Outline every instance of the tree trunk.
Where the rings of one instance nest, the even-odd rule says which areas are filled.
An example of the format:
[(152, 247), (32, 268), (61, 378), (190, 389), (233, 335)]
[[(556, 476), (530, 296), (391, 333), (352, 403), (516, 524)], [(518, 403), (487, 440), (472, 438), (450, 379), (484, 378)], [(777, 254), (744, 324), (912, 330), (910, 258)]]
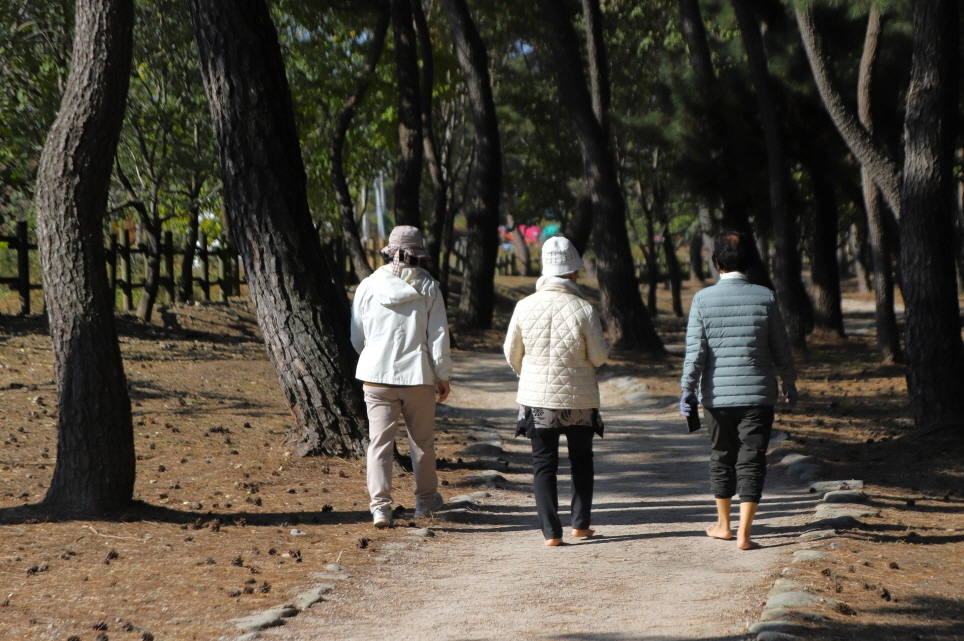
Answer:
[(498, 246), (499, 207), (502, 190), (502, 156), (497, 117), (492, 93), (487, 51), (464, 0), (441, 0), (451, 30), (457, 55), (468, 91), (476, 134), (477, 172), (474, 177), (476, 184), (466, 211), (467, 241), (466, 258), (457, 318), (460, 325), (472, 329), (491, 329), (495, 301), (494, 280)]
[(135, 477), (135, 457), (131, 408), (115, 324), (113, 294), (108, 285), (103, 244), (103, 218), (106, 210), (111, 172), (124, 115), (130, 75), (134, 10), (132, 0), (77, 0), (74, 43), (69, 74), (59, 113), (48, 135), (39, 163), (36, 197), (38, 241), (59, 401), (57, 463), (43, 504), (58, 511), (97, 513), (116, 509), (131, 503)]
[(431, 39), (421, 0), (413, 0), (413, 10), (422, 63), (421, 72), (421, 98), (420, 102), (424, 152), (433, 186), (433, 203), (426, 241), (426, 248), (430, 255), (430, 271), (435, 278), (440, 278), (442, 240), (448, 209), (448, 178), (441, 161), (439, 145), (433, 122), (434, 57)]
[(815, 204), (814, 220), (815, 226), (811, 242), (812, 254), (811, 277), (811, 290), (816, 328), (842, 337), (845, 336), (841, 303), (840, 272), (837, 257), (839, 230), (838, 201), (834, 183), (822, 170), (811, 166), (809, 171), (813, 188)]
[(658, 316), (658, 289), (660, 281), (658, 250), (655, 239), (654, 213), (651, 208), (644, 207), (646, 218), (646, 227), (647, 235), (644, 252), (644, 256), (647, 267), (647, 280), (648, 284), (647, 299), (647, 305), (648, 313), (653, 317)]
[(587, 191), (583, 191), (577, 199), (575, 210), (569, 220), (563, 235), (572, 242), (581, 256), (589, 246), (593, 225), (593, 210), (592, 199)]
[(775, 289), (791, 341), (797, 349), (806, 349), (806, 339), (812, 315), (809, 298), (802, 283), (796, 220), (792, 213), (788, 197), (789, 170), (786, 161), (783, 138), (769, 74), (767, 60), (759, 25), (746, 0), (732, 0), (746, 51), (759, 107), (767, 151), (770, 209), (775, 251), (773, 269)]
[(701, 284), (705, 283), (706, 277), (703, 267), (703, 248), (704, 234), (697, 220), (691, 227), (690, 231), (691, 233), (689, 245), (690, 273), (690, 279), (697, 279)]
[(574, 122), (586, 170), (586, 179), (593, 205), (593, 240), (596, 257), (596, 267), (602, 306), (614, 344), (619, 348), (647, 351), (656, 354), (664, 353), (664, 347), (642, 302), (634, 267), (626, 226), (625, 202), (609, 144), (593, 111), (592, 99), (588, 89), (577, 36), (567, 11), (565, 0), (538, 0), (537, 4), (546, 30), (562, 99)]
[(876, 183), (894, 214), (899, 218), (901, 214), (901, 177), (899, 168), (879, 140), (866, 130), (847, 106), (831, 72), (829, 56), (815, 22), (812, 6), (797, 4), (796, 17), (816, 84), (824, 105), (844, 141)]
[(181, 303), (187, 303), (193, 300), (193, 288), (194, 284), (193, 269), (199, 230), (199, 224), (200, 204), (198, 200), (203, 183), (201, 179), (195, 178), (192, 182), (188, 196), (188, 225), (183, 256), (181, 262), (180, 277), (178, 283), (178, 298)]
[[(753, 241), (753, 265), (748, 274), (750, 281), (774, 289), (768, 269), (763, 268), (765, 259), (757, 250), (755, 233), (749, 218), (749, 199), (742, 173), (744, 163), (741, 159), (744, 142), (738, 135), (735, 124), (731, 122), (732, 114), (725, 104), (713, 66), (707, 37), (698, 0), (678, 0), (681, 19), (681, 30), (688, 47), (690, 60), (697, 84), (700, 89), (702, 105), (707, 114), (709, 132), (712, 138), (720, 147), (719, 180), (717, 187), (722, 199), (722, 225), (724, 230), (743, 232)], [(711, 260), (711, 271), (716, 272)]]
[(360, 383), (353, 378), (356, 357), (349, 340), (347, 299), (334, 283), (311, 219), (306, 192), (306, 177), (298, 140), (289, 88), (277, 35), (264, 0), (188, 0), (220, 158), (225, 209), (244, 262), (250, 296), (257, 313), (267, 349), (295, 423), (289, 436), (298, 454), (363, 455), (368, 421)]
[(144, 229), (145, 272), (144, 285), (141, 298), (139, 300), (136, 314), (139, 319), (146, 323), (150, 322), (159, 287), (160, 275), (161, 232), (161, 224), (159, 220), (145, 220)]
[[(873, 255), (877, 345), (884, 363), (902, 362), (900, 339), (894, 306), (893, 261), (885, 229), (883, 205), (879, 190), (867, 168), (861, 167), (862, 190), (868, 225), (868, 232)], [(882, 26), (881, 13), (875, 5), (870, 11), (858, 76), (858, 113), (860, 121), (870, 135), (874, 134), (873, 109), (873, 78)]]
[(348, 129), (358, 106), (365, 97), (375, 69), (381, 56), (391, 16), (387, 4), (379, 12), (375, 29), (371, 37), (368, 57), (353, 91), (342, 107), (337, 118), (329, 150), (332, 181), (339, 207), (343, 239), (354, 270), (359, 280), (363, 279), (371, 275), (373, 271), (362, 246), (355, 214), (355, 207), (343, 169), (343, 149)]
[(678, 319), (684, 316), (681, 293), (681, 283), (682, 279), (680, 266), (676, 251), (669, 228), (668, 224), (664, 226), (662, 234), (662, 242), (664, 253), (666, 257), (668, 272), (672, 295), (673, 312)]
[(858, 292), (862, 294), (870, 291), (870, 285), (869, 270), (865, 260), (865, 254), (861, 240), (858, 227), (856, 223), (851, 224), (848, 236), (848, 246), (853, 257), (854, 271)]
[(396, 77), (399, 95), (398, 110), (399, 123), (398, 127), (399, 151), (395, 176), (395, 193), (394, 212), (396, 225), (408, 225), (421, 228), (420, 204), (419, 199), (423, 154), (422, 114), (419, 84), (419, 69), (412, 3), (421, 0), (389, 0), (390, 4), (396, 61)]
[(606, 140), (610, 141), (610, 120), (609, 115), (611, 100), (610, 76), (608, 58), (606, 52), (601, 10), (599, 0), (582, 0), (582, 8), (586, 37), (587, 58), (593, 107), (593, 111), (601, 127)]
[(954, 158), (959, 110), (959, 21), (957, 0), (919, 0), (914, 4), (913, 23), (914, 40), (911, 76), (906, 105), (904, 179), (901, 197), (901, 265), (906, 312), (906, 371), (912, 410), (918, 429), (943, 422), (959, 431), (964, 410), (964, 347), (962, 343), (954, 257), (954, 201), (955, 191)]
[(507, 215), (507, 231), (512, 233), (512, 242), (514, 254), (517, 260), (518, 275), (525, 276), (530, 276), (531, 259), (529, 247), (525, 237), (517, 224), (516, 224), (512, 215)]

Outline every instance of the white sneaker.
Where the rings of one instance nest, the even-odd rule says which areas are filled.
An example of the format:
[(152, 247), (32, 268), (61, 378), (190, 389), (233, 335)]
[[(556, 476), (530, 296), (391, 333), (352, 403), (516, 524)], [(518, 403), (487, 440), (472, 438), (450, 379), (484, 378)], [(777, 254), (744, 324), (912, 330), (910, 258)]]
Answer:
[(440, 492), (436, 492), (428, 499), (417, 498), (414, 515), (414, 519), (430, 518), (433, 513), (444, 505), (444, 500)]
[(377, 508), (373, 512), (374, 528), (383, 529), (392, 525), (392, 517), (391, 508), (386, 506)]

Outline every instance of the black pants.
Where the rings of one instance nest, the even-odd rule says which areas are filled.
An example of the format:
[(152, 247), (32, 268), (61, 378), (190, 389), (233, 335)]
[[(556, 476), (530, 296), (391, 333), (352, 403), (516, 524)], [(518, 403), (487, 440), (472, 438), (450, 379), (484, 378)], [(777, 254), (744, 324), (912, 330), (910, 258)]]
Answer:
[(534, 491), (541, 528), (546, 539), (562, 537), (562, 528), (558, 514), (557, 474), (559, 461), (559, 435), (566, 435), (570, 463), (573, 495), (571, 504), (572, 524), (573, 529), (588, 529), (590, 525), (594, 478), (592, 440), (594, 432), (591, 427), (574, 426), (556, 429), (536, 429), (531, 440), (533, 459)]
[(740, 501), (758, 503), (761, 499), (766, 473), (766, 454), (771, 434), (774, 417), (773, 406), (750, 406), (727, 408), (704, 408), (712, 445), (710, 468), (711, 485), (715, 498), (730, 498), (739, 491)]

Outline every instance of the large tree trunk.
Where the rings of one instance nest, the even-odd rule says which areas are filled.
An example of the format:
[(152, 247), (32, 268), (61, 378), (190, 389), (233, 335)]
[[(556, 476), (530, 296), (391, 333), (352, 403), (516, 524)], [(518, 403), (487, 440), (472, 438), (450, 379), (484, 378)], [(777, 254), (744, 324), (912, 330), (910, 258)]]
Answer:
[(577, 36), (568, 14), (565, 0), (538, 0), (537, 4), (546, 30), (562, 99), (574, 122), (587, 173), (586, 177), (593, 204), (593, 239), (602, 306), (614, 344), (619, 348), (648, 351), (655, 354), (664, 354), (664, 347), (642, 302), (634, 267), (626, 225), (625, 199), (618, 180), (614, 161), (608, 141), (593, 110), (592, 98), (588, 89)]
[(367, 421), (360, 383), (353, 378), (356, 357), (349, 340), (347, 301), (333, 281), (308, 209), (305, 173), (282, 56), (276, 32), (264, 0), (188, 0), (220, 158), (225, 209), (244, 262), (250, 293), (269, 354), (295, 421), (290, 436), (298, 454), (363, 455)]
[[(719, 179), (717, 187), (722, 199), (722, 226), (725, 231), (741, 231), (751, 239), (754, 253), (753, 265), (748, 274), (752, 282), (774, 289), (769, 272), (762, 266), (766, 263), (757, 250), (755, 234), (749, 218), (749, 197), (742, 174), (744, 165), (740, 149), (744, 144), (730, 119), (732, 115), (724, 101), (713, 66), (708, 40), (699, 5), (699, 0), (678, 0), (681, 19), (681, 30), (688, 47), (690, 61), (701, 96), (702, 106), (707, 115), (709, 132), (713, 140), (720, 146)], [(716, 270), (711, 262), (711, 271)]]
[(435, 131), (433, 119), (434, 55), (429, 29), (422, 5), (420, 0), (414, 0), (412, 4), (422, 63), (421, 72), (421, 115), (424, 152), (433, 186), (433, 203), (426, 241), (426, 248), (431, 256), (429, 264), (430, 271), (435, 278), (440, 278), (442, 243), (448, 209), (448, 178), (442, 164), (438, 140)]
[(450, 26), (457, 55), (468, 91), (476, 134), (477, 181), (465, 213), (468, 238), (462, 288), (457, 315), (460, 326), (473, 329), (490, 329), (494, 308), (494, 279), (498, 245), (499, 206), (502, 188), (502, 161), (501, 144), (488, 67), (487, 51), (464, 0), (443, 0), (442, 5)]
[[(903, 361), (894, 304), (893, 261), (886, 233), (883, 206), (879, 190), (867, 167), (861, 167), (863, 198), (868, 224), (868, 232), (874, 260), (874, 282), (876, 313), (876, 340), (883, 362), (888, 363)], [(860, 122), (871, 136), (874, 132), (873, 111), (873, 78), (882, 26), (881, 13), (875, 5), (870, 11), (858, 76), (858, 113)]]
[(806, 335), (810, 329), (812, 314), (809, 298), (801, 279), (801, 269), (796, 222), (791, 210), (788, 191), (789, 171), (786, 161), (783, 137), (768, 69), (768, 63), (758, 22), (746, 0), (732, 0), (747, 55), (759, 108), (767, 151), (770, 209), (775, 251), (773, 263), (774, 285), (790, 338), (795, 348), (806, 349)]
[(339, 206), (342, 234), (353, 269), (360, 280), (370, 276), (373, 271), (362, 246), (355, 214), (355, 207), (344, 172), (343, 163), (343, 149), (347, 133), (357, 107), (365, 97), (375, 69), (381, 56), (391, 16), (387, 4), (379, 12), (375, 29), (370, 39), (370, 47), (368, 57), (352, 93), (343, 105), (336, 121), (329, 150), (332, 181)]
[(130, 74), (133, 24), (133, 0), (77, 0), (74, 43), (68, 80), (60, 111), (47, 138), (39, 163), (36, 197), (38, 239), (59, 399), (57, 463), (43, 504), (54, 509), (93, 513), (116, 509), (131, 502), (135, 477), (135, 457), (131, 409), (113, 313), (114, 302), (104, 267), (103, 226), (112, 167), (123, 119)]
[(906, 372), (911, 403), (916, 425), (920, 428), (942, 423), (960, 432), (964, 410), (964, 347), (962, 343), (954, 257), (954, 212), (955, 180), (953, 163), (959, 114), (959, 21), (957, 0), (919, 0), (914, 4), (913, 25), (914, 39), (912, 64), (905, 119), (905, 156), (901, 202), (901, 265), (906, 312)]
[(841, 337), (845, 336), (841, 303), (840, 272), (837, 257), (839, 230), (838, 201), (833, 181), (819, 168), (810, 166), (809, 171), (814, 194), (815, 208), (814, 216), (815, 226), (811, 243), (812, 255), (811, 278), (811, 292), (814, 309), (815, 325), (817, 329), (835, 334)]
[(582, 0), (582, 8), (586, 37), (587, 58), (593, 107), (593, 111), (602, 129), (605, 138), (608, 142), (610, 138), (610, 120), (609, 115), (611, 100), (610, 76), (608, 58), (606, 52), (601, 10), (599, 0)]
[(418, 57), (412, 3), (421, 0), (390, 0), (396, 62), (396, 79), (399, 93), (398, 112), (399, 123), (398, 127), (399, 151), (395, 175), (395, 191), (394, 212), (396, 225), (408, 225), (420, 228), (421, 222), (419, 197), (423, 155), (423, 137)]
[(901, 212), (901, 173), (896, 163), (890, 156), (883, 144), (861, 125), (856, 116), (846, 104), (831, 71), (830, 60), (815, 21), (812, 6), (797, 3), (796, 17), (818, 91), (827, 110), (844, 141), (876, 183), (891, 209), (899, 219)]

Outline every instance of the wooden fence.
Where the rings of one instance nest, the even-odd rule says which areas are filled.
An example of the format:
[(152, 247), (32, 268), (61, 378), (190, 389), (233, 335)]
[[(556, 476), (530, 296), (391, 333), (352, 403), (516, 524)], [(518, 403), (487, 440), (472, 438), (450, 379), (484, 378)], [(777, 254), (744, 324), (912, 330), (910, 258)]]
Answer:
[[(199, 286), (203, 301), (210, 301), (213, 287), (219, 287), (218, 300), (223, 301), (240, 294), (240, 286), (246, 284), (237, 252), (231, 249), (229, 244), (222, 241), (218, 247), (211, 247), (205, 232), (201, 231), (195, 250), (196, 261), (200, 264), (200, 274), (193, 274), (193, 282)], [(146, 262), (147, 250), (143, 245), (132, 246), (130, 232), (123, 231), (118, 234), (111, 234), (105, 249), (109, 285), (116, 301), (118, 289), (122, 293), (117, 307), (125, 311), (134, 310), (134, 290), (145, 288), (144, 280), (133, 281), (133, 263), (136, 255), (143, 255)], [(30, 283), (29, 252), (38, 249), (37, 245), (28, 241), (27, 222), (17, 222), (15, 236), (0, 236), (0, 242), (7, 242), (9, 250), (17, 252), (17, 275), (12, 277), (0, 277), (0, 284), (19, 292), (21, 314), (31, 314), (30, 291), (42, 289), (42, 283)], [(175, 302), (177, 295), (178, 277), (175, 272), (175, 256), (184, 256), (185, 250), (174, 246), (172, 231), (164, 234), (159, 250), (161, 261), (161, 272), (159, 280), (159, 292), (165, 294), (168, 302)], [(211, 279), (212, 258), (216, 261), (217, 278)]]

